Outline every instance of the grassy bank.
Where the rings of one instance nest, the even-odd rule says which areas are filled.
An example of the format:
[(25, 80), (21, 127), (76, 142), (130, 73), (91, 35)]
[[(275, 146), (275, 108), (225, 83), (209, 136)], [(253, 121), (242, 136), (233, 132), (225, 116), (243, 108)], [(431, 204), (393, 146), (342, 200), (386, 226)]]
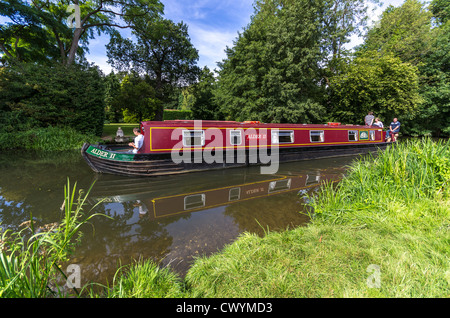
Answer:
[(138, 124), (117, 123), (119, 124), (105, 124), (103, 127), (103, 133), (101, 138), (96, 136), (83, 134), (70, 127), (57, 127), (37, 128), (25, 131), (5, 132), (0, 133), (0, 150), (13, 149), (19, 149), (43, 151), (55, 151), (80, 150), (84, 142), (95, 143), (113, 141), (116, 135), (118, 127), (121, 127), (125, 136), (134, 137), (133, 128), (140, 126)]
[(96, 143), (102, 140), (99, 137), (83, 134), (70, 127), (66, 127), (62, 128), (58, 127), (48, 127), (46, 128), (37, 128), (25, 131), (19, 131), (8, 133), (0, 133), (0, 150), (9, 149), (19, 149), (45, 151), (62, 151), (80, 149), (84, 142)]
[[(330, 184), (323, 186), (311, 202), (315, 212), (312, 222), (307, 226), (283, 232), (271, 232), (262, 237), (246, 233), (220, 252), (209, 257), (198, 258), (183, 280), (178, 279), (166, 296), (201, 297), (449, 297), (449, 245), (450, 207), (449, 193), (450, 171), (450, 145), (448, 141), (436, 143), (429, 140), (413, 140), (390, 147), (375, 158), (361, 160), (352, 165), (347, 177), (337, 185)], [(117, 279), (116, 286), (121, 286), (121, 297), (145, 295), (161, 297), (161, 293), (155, 293), (162, 281), (154, 278), (146, 284), (134, 285), (121, 283), (129, 276), (123, 275)], [(130, 272), (137, 273), (140, 266), (134, 266)], [(159, 278), (165, 280), (165, 272)]]
[(60, 222), (49, 224), (41, 224), (31, 216), (30, 221), (22, 223), (20, 232), (13, 232), (8, 229), (0, 229), (0, 298), (41, 298), (73, 296), (78, 294), (78, 290), (69, 288), (65, 284), (67, 277), (63, 265), (68, 259), (81, 237), (80, 227), (98, 214), (84, 215), (83, 206), (91, 189), (85, 193), (79, 192), (78, 199), (76, 185), (71, 186), (69, 179), (64, 189), (65, 195), (63, 217)]
[[(450, 273), (449, 265), (450, 245), (450, 141), (438, 142), (425, 140), (412, 140), (391, 146), (374, 157), (366, 157), (354, 163), (345, 178), (337, 184), (324, 184), (309, 201), (314, 211), (311, 222), (306, 226), (281, 232), (269, 232), (263, 237), (246, 233), (214, 255), (197, 259), (183, 279), (167, 268), (160, 268), (148, 260), (119, 269), (112, 285), (99, 292), (84, 287), (84, 296), (93, 297), (281, 297), (449, 297)], [(83, 220), (74, 223), (62, 222), (55, 232), (37, 233), (32, 229), (32, 239), (24, 241), (24, 232), (3, 234), (0, 240), (0, 297), (51, 297), (63, 293), (47, 288), (59, 267), (52, 264), (60, 264), (66, 257), (70, 241)], [(79, 220), (78, 213), (72, 216), (71, 211), (83, 204), (74, 205), (75, 192), (67, 190), (66, 220)], [(54, 255), (49, 265), (43, 257)], [(12, 251), (19, 253), (20, 259), (16, 258)], [(53, 250), (56, 254), (40, 253)]]

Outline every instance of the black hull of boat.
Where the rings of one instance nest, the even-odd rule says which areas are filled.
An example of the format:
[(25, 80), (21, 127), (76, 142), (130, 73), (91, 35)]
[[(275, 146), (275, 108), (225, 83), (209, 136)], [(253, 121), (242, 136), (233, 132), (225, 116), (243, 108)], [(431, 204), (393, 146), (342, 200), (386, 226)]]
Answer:
[[(186, 160), (179, 163), (174, 162), (170, 154), (138, 154), (134, 155), (132, 160), (126, 161), (111, 160), (98, 157), (91, 154), (86, 151), (92, 145), (86, 144), (83, 145), (81, 152), (83, 157), (93, 171), (100, 173), (104, 173), (128, 176), (143, 177), (169, 175), (200, 171), (259, 165), (267, 166), (278, 163), (334, 157), (354, 155), (375, 152), (386, 147), (388, 143), (381, 143), (354, 145), (324, 146), (284, 149), (280, 150), (276, 161), (270, 158), (270, 153), (265, 157), (273, 160), (265, 163), (261, 162), (258, 155), (254, 155), (250, 152), (241, 153), (233, 152), (230, 157), (223, 157), (223, 163), (214, 162), (210, 163), (206, 162), (203, 158), (197, 158), (193, 154), (190, 160)], [(108, 151), (103, 147), (97, 147), (103, 151)]]

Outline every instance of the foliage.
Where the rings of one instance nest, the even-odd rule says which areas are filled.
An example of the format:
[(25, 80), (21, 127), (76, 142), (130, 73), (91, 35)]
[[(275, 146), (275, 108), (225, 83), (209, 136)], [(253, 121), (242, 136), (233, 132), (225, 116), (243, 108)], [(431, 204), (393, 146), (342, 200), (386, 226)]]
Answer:
[(0, 127), (0, 131), (13, 132), (51, 126), (72, 127), (78, 131), (87, 134), (101, 135), (104, 118), (104, 86), (100, 71), (93, 67), (85, 67), (74, 65), (70, 67), (26, 64), (20, 64), (13, 67), (4, 68), (0, 69), (0, 120), (4, 124)]
[(49, 127), (47, 128), (36, 128), (23, 131), (16, 131), (9, 133), (4, 133), (0, 134), (0, 149), (21, 149), (47, 151), (55, 151), (80, 150), (82, 146), (85, 142), (95, 143), (100, 141), (99, 137), (83, 134), (70, 127)]
[(431, 12), (426, 9), (425, 5), (417, 0), (406, 0), (401, 6), (397, 7), (389, 6), (383, 13), (380, 21), (372, 28), (368, 32), (365, 37), (365, 41), (361, 49), (365, 51), (375, 50), (382, 53), (392, 53), (404, 62), (408, 62), (414, 65), (419, 65), (422, 61), (422, 57), (428, 53), (430, 49), (430, 45), (433, 34), (431, 26)]
[(274, 8), (265, 6), (253, 17), (252, 22), (237, 39), (234, 47), (226, 49), (227, 59), (220, 64), (219, 79), (215, 96), (217, 103), (227, 119), (244, 120), (259, 120), (265, 122), (308, 122), (319, 121), (324, 112), (324, 108), (320, 105), (322, 90), (318, 84), (320, 80), (319, 62), (323, 59), (324, 53), (320, 48), (321, 32), (321, 14), (323, 9), (320, 1), (294, 1)]
[(195, 96), (190, 92), (193, 90), (189, 87), (184, 87), (186, 88), (181, 88), (178, 97), (178, 108), (185, 111), (187, 110), (191, 110), (192, 107), (195, 101)]
[(80, 191), (76, 200), (76, 182), (72, 189), (69, 179), (64, 189), (64, 216), (61, 222), (47, 225), (39, 228), (35, 225), (36, 221), (32, 217), (28, 226), (18, 232), (3, 231), (0, 240), (0, 298), (30, 298), (65, 297), (68, 291), (64, 289), (65, 281), (57, 278), (65, 275), (61, 266), (68, 258), (81, 238), (79, 230), (81, 226), (98, 214), (92, 214), (86, 217), (83, 211), (83, 206), (92, 187), (85, 193)]
[(114, 102), (119, 92), (120, 88), (121, 80), (122, 76), (113, 72), (105, 76), (105, 120), (112, 122), (119, 122), (122, 117), (122, 112), (123, 112), (121, 108), (116, 108), (118, 105)]
[(411, 127), (409, 133), (419, 135), (433, 135), (437, 136), (444, 135), (450, 136), (450, 21), (447, 24), (440, 27), (438, 31), (436, 39), (432, 44), (431, 50), (424, 58), (424, 63), (420, 68), (421, 80), (420, 93), (424, 101), (415, 118), (407, 124)]
[(38, 0), (30, 2), (23, 0), (0, 0), (0, 15), (9, 18), (0, 28), (0, 50), (4, 53), (3, 61), (9, 64), (19, 62), (53, 61), (65, 65), (72, 65), (76, 57), (83, 59), (87, 48), (81, 48), (79, 44), (88, 45), (90, 39), (94, 39), (95, 33), (99, 34), (103, 32), (110, 33), (116, 28), (126, 28), (131, 27), (129, 20), (135, 16), (143, 17), (150, 20), (162, 13), (163, 5), (157, 0), (128, 0), (124, 1), (114, 0), (79, 0), (72, 2), (79, 6), (80, 19), (75, 19), (76, 25), (72, 28), (70, 24), (75, 21), (68, 21), (72, 13), (76, 13), (75, 9), (68, 10), (72, 1), (68, 0), (56, 1)]
[[(129, 21), (133, 26), (133, 34), (137, 39), (137, 43), (133, 43), (130, 39), (124, 39), (119, 33), (115, 33), (112, 37), (107, 47), (108, 62), (116, 69), (121, 70), (127, 70), (131, 69), (137, 72), (146, 74), (154, 83), (154, 87), (156, 91), (156, 98), (160, 100), (164, 103), (166, 99), (165, 95), (171, 86), (185, 86), (193, 82), (196, 78), (198, 68), (195, 64), (198, 59), (198, 53), (191, 43), (188, 33), (187, 25), (181, 22), (176, 24), (170, 20), (159, 18), (152, 20), (148, 20), (143, 17), (135, 17)], [(160, 104), (155, 113), (155, 120), (162, 120), (164, 105)]]
[[(375, 50), (382, 54), (392, 54), (400, 59), (405, 63), (409, 63), (418, 67), (417, 72), (419, 79), (419, 92), (422, 102), (414, 113), (407, 116), (402, 119), (404, 133), (412, 135), (448, 135), (450, 131), (449, 112), (450, 108), (449, 77), (450, 68), (449, 63), (449, 37), (450, 25), (448, 21), (448, 1), (433, 0), (429, 6), (416, 0), (406, 0), (401, 6), (397, 7), (390, 6), (384, 11), (380, 21), (372, 28), (367, 33), (364, 44), (359, 48), (357, 54), (365, 54), (371, 50)], [(400, 77), (398, 81), (404, 80)]]
[(214, 92), (217, 82), (214, 76), (213, 72), (210, 71), (208, 67), (204, 67), (201, 72), (199, 76), (198, 82), (192, 85), (192, 93), (194, 100), (191, 110), (193, 119), (210, 120), (217, 120), (222, 119), (222, 115), (218, 106), (214, 98)]
[[(434, 200), (448, 199), (450, 195), (449, 187), (450, 183), (450, 141), (441, 141), (435, 142), (428, 138), (420, 140), (411, 140), (390, 146), (386, 151), (380, 152), (376, 158), (369, 157), (360, 160), (352, 166), (348, 175), (334, 189), (332, 186), (321, 188), (319, 196), (312, 201), (316, 213), (326, 218), (333, 217), (340, 222), (353, 224), (351, 212), (355, 210), (364, 212), (357, 221), (376, 226), (373, 211), (380, 213), (391, 213), (395, 205), (403, 213), (408, 213), (416, 203), (429, 203)], [(429, 208), (424, 211), (414, 210), (417, 214), (403, 216), (395, 223), (391, 222), (391, 226), (410, 226), (417, 229), (427, 225), (426, 222), (432, 222), (433, 214), (425, 215)]]
[(161, 103), (155, 96), (155, 90), (151, 85), (148, 77), (141, 78), (137, 73), (132, 72), (123, 78), (117, 93), (112, 102), (112, 104), (115, 109), (126, 110), (129, 118), (132, 114), (135, 119), (127, 120), (124, 122), (139, 122), (143, 120), (151, 120), (154, 118), (155, 114)]
[(419, 95), (419, 80), (416, 67), (402, 61), (391, 54), (380, 54), (373, 51), (369, 51), (356, 57), (342, 74), (333, 77), (330, 81), (332, 112), (334, 119), (348, 123), (363, 124), (364, 116), (372, 110), (381, 121), (390, 122), (393, 117), (398, 117), (402, 122), (402, 116), (413, 114), (423, 100)]
[(450, 19), (450, 3), (446, 0), (434, 0), (432, 1), (431, 2), (431, 11), (436, 19), (438, 24), (446, 24)]
[(192, 111), (188, 110), (166, 110), (168, 109), (164, 110), (164, 115), (163, 120), (174, 120), (181, 119), (179, 120), (186, 119), (192, 119)]
[(419, 68), (421, 75), (421, 94), (424, 99), (424, 103), (414, 120), (410, 122), (411, 129), (410, 130), (412, 134), (422, 135), (426, 134), (439, 135), (450, 135), (450, 22), (449, 18), (450, 4), (447, 2), (436, 0), (431, 3), (431, 10), (437, 22), (437, 26), (434, 30), (435, 37), (431, 44), (431, 49), (423, 58), (423, 63)]

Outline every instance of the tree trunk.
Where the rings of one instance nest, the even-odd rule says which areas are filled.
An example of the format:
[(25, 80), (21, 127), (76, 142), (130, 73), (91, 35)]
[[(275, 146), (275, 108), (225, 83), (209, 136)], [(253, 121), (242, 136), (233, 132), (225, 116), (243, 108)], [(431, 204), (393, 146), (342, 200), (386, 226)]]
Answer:
[(83, 32), (83, 28), (76, 28), (74, 34), (71, 45), (68, 58), (67, 59), (66, 65), (68, 66), (72, 64), (74, 62), (76, 54), (78, 48), (78, 44), (82, 33)]

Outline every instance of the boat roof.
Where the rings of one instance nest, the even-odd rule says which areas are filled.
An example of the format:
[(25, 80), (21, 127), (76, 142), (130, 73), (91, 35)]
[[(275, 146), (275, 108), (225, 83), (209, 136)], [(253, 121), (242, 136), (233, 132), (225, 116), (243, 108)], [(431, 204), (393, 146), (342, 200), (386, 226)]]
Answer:
[(200, 125), (203, 127), (218, 127), (255, 128), (286, 128), (290, 127), (295, 128), (341, 128), (357, 128), (378, 129), (378, 127), (359, 125), (355, 125), (349, 124), (343, 125), (339, 123), (330, 122), (325, 124), (312, 124), (290, 123), (262, 123), (258, 121), (246, 121), (242, 122), (232, 121), (199, 120), (198, 120), (167, 120), (163, 121), (144, 121), (140, 123), (144, 126), (163, 127), (172, 127), (193, 126)]

